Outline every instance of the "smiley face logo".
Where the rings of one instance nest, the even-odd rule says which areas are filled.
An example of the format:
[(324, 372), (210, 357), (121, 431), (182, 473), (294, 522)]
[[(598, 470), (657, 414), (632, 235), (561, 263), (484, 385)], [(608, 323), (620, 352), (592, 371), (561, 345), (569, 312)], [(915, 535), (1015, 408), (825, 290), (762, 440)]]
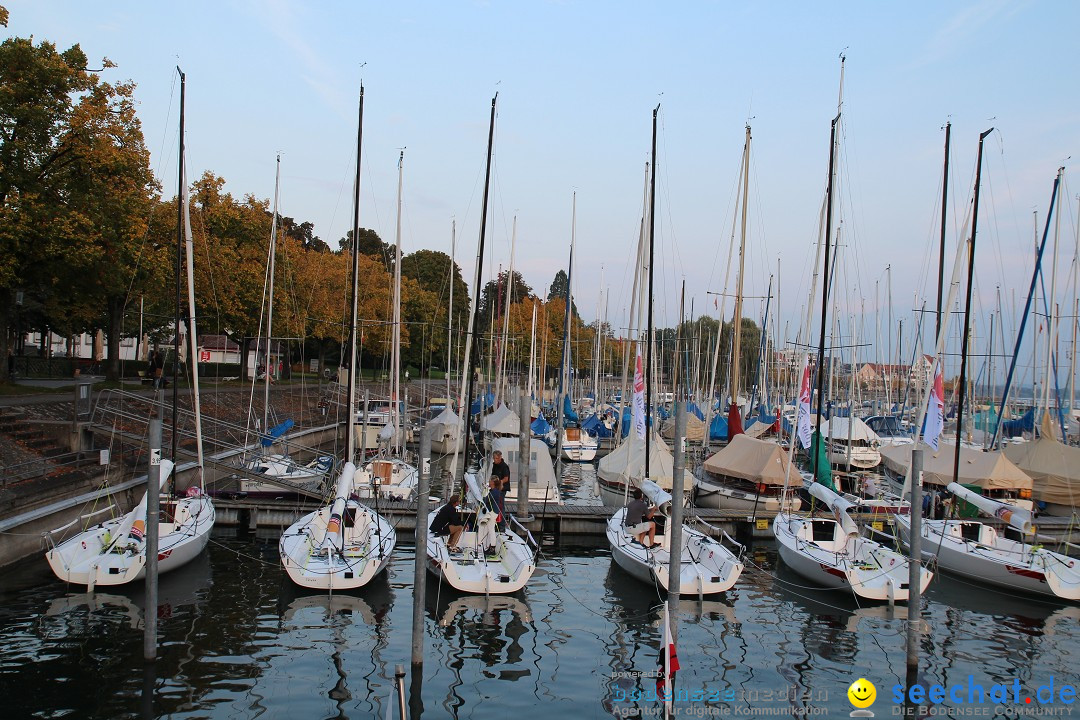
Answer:
[(873, 704), (876, 698), (876, 689), (874, 685), (864, 678), (860, 678), (849, 686), (847, 694), (850, 703), (855, 707), (861, 709), (867, 708)]

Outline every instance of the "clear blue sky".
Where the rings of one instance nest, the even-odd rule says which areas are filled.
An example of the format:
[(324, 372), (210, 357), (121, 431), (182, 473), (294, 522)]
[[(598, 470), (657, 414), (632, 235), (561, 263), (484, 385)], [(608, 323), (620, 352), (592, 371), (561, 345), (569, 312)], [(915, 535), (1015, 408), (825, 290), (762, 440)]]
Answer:
[[(1031, 278), (1032, 210), (1044, 216), (1056, 169), (1067, 165), (1063, 235), (1075, 238), (1077, 183), (1069, 183), (1070, 156), (1080, 157), (1080, 81), (1075, 50), (1080, 4), (1072, 2), (737, 3), (543, 2), (183, 2), (5, 0), (11, 14), (8, 34), (81, 45), (92, 59), (107, 56), (119, 66), (104, 77), (135, 80), (144, 132), (166, 195), (174, 195), (178, 64), (186, 71), (189, 178), (213, 170), (234, 194), (272, 197), (275, 153), (282, 152), (282, 213), (306, 221), (333, 247), (349, 226), (356, 100), (361, 78), (366, 86), (362, 223), (393, 242), (397, 148), (406, 147), (404, 249), (450, 249), (450, 219), (458, 222), (458, 259), (470, 280), (477, 239), (487, 119), (491, 96), (499, 91), (490, 269), (508, 263), (512, 216), (518, 214), (518, 267), (535, 290), (544, 293), (569, 252), (572, 191), (579, 193), (574, 295), (586, 320), (593, 319), (601, 280), (611, 288), (609, 321), (625, 326), (653, 105), (661, 108), (657, 288), (658, 325), (674, 323), (682, 278), (698, 313), (713, 302), (705, 290), (721, 291), (745, 123), (750, 119), (754, 135), (746, 293), (761, 296), (780, 259), (780, 322), (791, 321), (790, 340), (803, 313), (826, 171), (829, 123), (836, 112), (840, 51), (846, 51), (842, 168), (840, 303), (867, 311), (865, 332), (873, 334), (875, 281), (884, 315), (886, 265), (891, 265), (894, 319), (910, 318), (918, 291), (933, 291), (944, 122), (953, 121), (953, 208), (963, 208), (971, 195), (978, 132), (998, 127), (987, 143), (979, 239), (977, 291), (985, 311), (999, 285), (1012, 315)], [(1059, 296), (1068, 304), (1061, 287), (1073, 255), (1071, 238), (1061, 250)], [(976, 336), (985, 339), (988, 321), (983, 317)], [(758, 300), (744, 314), (759, 317)]]

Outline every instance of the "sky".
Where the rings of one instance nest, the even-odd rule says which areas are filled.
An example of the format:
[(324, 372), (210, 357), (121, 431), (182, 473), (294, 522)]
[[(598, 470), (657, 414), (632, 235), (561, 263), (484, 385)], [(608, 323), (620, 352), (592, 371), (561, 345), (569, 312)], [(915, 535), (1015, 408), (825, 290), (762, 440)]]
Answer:
[[(470, 286), (477, 243), (490, 102), (499, 93), (486, 277), (509, 265), (513, 219), (517, 217), (515, 268), (542, 295), (568, 260), (576, 192), (575, 301), (586, 321), (594, 320), (604, 288), (606, 318), (616, 329), (627, 326), (653, 108), (659, 104), (655, 300), (658, 326), (677, 322), (680, 284), (686, 281), (686, 314), (718, 313), (725, 280), (746, 124), (752, 127), (744, 315), (760, 321), (770, 276), (774, 285), (770, 319), (780, 344), (793, 342), (805, 319), (827, 171), (830, 123), (836, 114), (845, 55), (835, 223), (841, 234), (834, 299), (844, 336), (854, 327), (864, 358), (897, 350), (901, 319), (908, 353), (919, 306), (934, 307), (945, 122), (952, 122), (947, 277), (972, 192), (979, 132), (995, 127), (985, 143), (974, 293), (976, 343), (985, 343), (999, 287), (1004, 315), (994, 347), (1011, 346), (1033, 267), (1034, 224), (1045, 220), (1055, 174), (1065, 166), (1056, 298), (1070, 305), (1079, 183), (1070, 181), (1073, 154), (1080, 159), (1080, 73), (1074, 48), (1080, 5), (1073, 2), (685, 2), (379, 2), (248, 0), (172, 3), (3, 0), (11, 15), (6, 34), (83, 47), (92, 62), (106, 56), (118, 66), (102, 74), (108, 80), (133, 80), (152, 165), (167, 196), (176, 194), (177, 64), (187, 75), (186, 116), (189, 179), (210, 170), (237, 196), (273, 197), (275, 154), (281, 153), (281, 213), (314, 226), (333, 248), (350, 226), (358, 92), (365, 85), (361, 225), (394, 242), (398, 153), (405, 147), (402, 248), (451, 251), (451, 222), (457, 225), (456, 257)], [(811, 305), (817, 328), (821, 284)], [(1070, 353), (1071, 335), (1064, 333), (1060, 352)]]

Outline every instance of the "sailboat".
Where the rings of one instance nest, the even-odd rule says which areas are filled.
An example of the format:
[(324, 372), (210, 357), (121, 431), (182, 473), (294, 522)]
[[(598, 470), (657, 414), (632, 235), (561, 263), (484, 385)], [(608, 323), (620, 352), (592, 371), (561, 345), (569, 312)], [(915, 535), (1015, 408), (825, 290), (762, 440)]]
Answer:
[(302, 587), (323, 590), (338, 590), (358, 588), (366, 584), (387, 566), (396, 543), (395, 531), (388, 521), (355, 498), (356, 467), (353, 462), (356, 448), (356, 398), (355, 387), (357, 356), (357, 315), (359, 204), (364, 92), (362, 85), (360, 92), (352, 245), (352, 273), (350, 342), (347, 397), (349, 401), (345, 460), (336, 484), (334, 497), (330, 504), (303, 516), (288, 528), (279, 540), (279, 552), (282, 563), (291, 580)]
[[(976, 519), (952, 519), (936, 520), (922, 519), (922, 554), (927, 560), (936, 557), (938, 566), (944, 570), (970, 579), (1015, 591), (1080, 602), (1080, 560), (1048, 550), (1039, 544), (1010, 539), (997, 529)], [(957, 498), (972, 504), (986, 515), (1004, 521), (1024, 535), (1033, 533), (1031, 511), (987, 498), (956, 483), (950, 483), (946, 488)], [(902, 542), (908, 547), (911, 534), (910, 517), (897, 515), (894, 520)]]
[(451, 388), (451, 363), (453, 343), (453, 295), (456, 276), (456, 219), (452, 223), (449, 290), (447, 342), (446, 403), (442, 411), (426, 422), (431, 436), (431, 448), (433, 453), (448, 454), (459, 451), (462, 446), (463, 438), (459, 431), (461, 420), (453, 408)]
[[(1007, 538), (994, 527), (974, 519), (954, 519), (934, 520), (924, 519), (921, 528), (922, 550), (924, 555), (936, 556), (939, 567), (956, 574), (1017, 592), (1024, 592), (1073, 601), (1080, 600), (1080, 561), (1045, 549), (1041, 545)], [(968, 489), (954, 480), (946, 486), (957, 501), (966, 501), (982, 512), (1008, 524), (1020, 532), (1022, 537), (1033, 533), (1031, 510), (1016, 505), (997, 501)], [(963, 389), (966, 383), (967, 332), (969, 323), (983, 145), (988, 130), (980, 135), (972, 227), (968, 261), (969, 274), (964, 319), (961, 370), (958, 384), (961, 389), (958, 407), (957, 440), (962, 430)], [(910, 519), (896, 515), (895, 522), (902, 541), (910, 544), (912, 533)], [(1048, 231), (1061, 179), (1060, 169), (1054, 186), (1046, 222)], [(955, 452), (953, 476), (959, 479), (960, 454), (958, 444), (953, 446)], [(939, 373), (935, 379), (935, 404), (941, 407), (942, 403)], [(939, 337), (939, 355), (944, 337)], [(936, 425), (927, 420), (927, 426)]]
[[(427, 519), (428, 533), (427, 540), (428, 570), (460, 592), (483, 594), (510, 594), (522, 589), (534, 574), (539, 547), (532, 535), (512, 517), (500, 523), (498, 513), (489, 507), (487, 490), (481, 463), (468, 456), (474, 445), (472, 433), (463, 433), (466, 438), (464, 451), (469, 464), (465, 471), (463, 486), (456, 499), (467, 527), (458, 541), (459, 552), (451, 552), (447, 537), (430, 530), (437, 513), (432, 512)], [(461, 413), (466, 427), (471, 423), (471, 407), (464, 405), (472, 397), (474, 376), (472, 361), (476, 339), (477, 299), (481, 280), (489, 194), (497, 94), (492, 100), (480, 231), (464, 365), (465, 392), (461, 394)]]
[[(161, 504), (158, 523), (158, 573), (164, 573), (182, 566), (200, 554), (208, 543), (216, 517), (213, 503), (203, 488), (203, 454), (197, 356), (197, 333), (195, 319), (193, 262), (193, 249), (185, 168), (184, 111), (185, 75), (181, 72), (181, 83), (177, 252), (181, 254), (181, 239), (186, 246), (188, 305), (188, 336), (190, 343), (197, 450), (197, 484), (191, 485), (183, 497), (168, 498)], [(141, 579), (145, 576), (146, 556), (147, 502), (148, 497), (145, 492), (138, 505), (128, 513), (85, 529), (48, 551), (46, 557), (53, 571), (62, 581), (88, 586), (89, 592), (99, 585), (120, 585)], [(147, 492), (161, 492), (175, 468), (175, 459), (160, 461), (158, 488), (147, 487)], [(177, 294), (179, 298), (179, 258), (177, 272)], [(179, 306), (175, 330), (179, 333)]]
[(590, 435), (582, 429), (572, 405), (572, 383), (569, 379), (571, 359), (570, 337), (572, 302), (573, 257), (576, 240), (576, 191), (573, 197), (571, 250), (565, 300), (565, 320), (559, 384), (559, 392), (562, 411), (559, 416), (562, 422), (557, 424), (556, 431), (561, 434), (557, 439), (557, 453), (561, 454), (561, 459), (573, 462), (591, 462), (596, 456), (598, 443), (596, 438)]
[[(267, 326), (265, 340), (261, 340), (255, 351), (263, 350), (263, 395), (264, 407), (259, 442), (254, 455), (245, 459), (243, 463), (245, 469), (266, 476), (272, 482), (265, 482), (244, 477), (240, 479), (240, 490), (250, 496), (268, 494), (279, 495), (283, 485), (309, 482), (324, 479), (333, 468), (333, 458), (328, 455), (317, 455), (307, 463), (301, 463), (285, 452), (272, 452), (271, 448), (294, 426), (291, 418), (271, 427), (270, 391), (272, 362), (271, 349), (273, 334), (273, 310), (280, 174), (280, 154), (276, 160), (276, 170), (273, 212), (267, 269)], [(253, 374), (251, 395), (253, 400), (256, 379)], [(249, 406), (254, 409), (253, 401)]]
[[(679, 562), (681, 592), (691, 595), (710, 595), (724, 592), (734, 586), (744, 566), (728, 548), (696, 528), (683, 523), (681, 547), (671, 547), (671, 533), (657, 529), (654, 545), (647, 547), (634, 538), (625, 522), (628, 508), (624, 506), (614, 513), (607, 524), (606, 533), (613, 559), (621, 568), (639, 580), (667, 590), (672, 562)], [(656, 509), (653, 518), (669, 516), (672, 496), (650, 479), (651, 442), (655, 432), (648, 427), (651, 408), (651, 372), (642, 372), (641, 357), (638, 353), (634, 383), (635, 429), (631, 430), (631, 438), (644, 439), (643, 475), (627, 479), (645, 494)], [(652, 173), (650, 177), (648, 280), (648, 320), (646, 332), (646, 357), (652, 359), (652, 291), (654, 260), (653, 244), (655, 199), (657, 107), (653, 112), (652, 135)], [(617, 454), (617, 450), (603, 459), (602, 463)], [(623, 446), (630, 448), (634, 446), (631, 440)]]
[[(797, 434), (804, 447), (810, 448), (814, 471), (813, 479), (808, 488), (811, 495), (822, 502), (833, 514), (833, 518), (798, 515), (784, 508), (774, 518), (772, 529), (779, 546), (779, 553), (785, 564), (802, 576), (824, 587), (849, 589), (861, 599), (906, 603), (909, 593), (909, 566), (907, 557), (861, 535), (849, 512), (856, 506), (819, 481), (829, 472), (819, 429), (812, 437), (810, 430), (810, 368), (808, 354), (804, 359), (797, 420), (793, 425), (789, 452), (788, 475), (791, 467), (790, 457), (794, 450)], [(836, 132), (840, 117), (839, 113), (832, 121), (824, 230), (819, 247), (824, 246), (822, 315), (818, 351), (818, 417), (822, 401), (825, 333), (828, 302), (833, 195), (835, 183)], [(920, 591), (925, 589), (933, 574), (924, 568), (919, 568)], [(812, 302), (807, 302), (806, 328), (810, 326)], [(816, 293), (816, 270), (811, 285), (811, 298)]]
[(403, 457), (402, 438), (402, 408), (400, 382), (401, 275), (401, 223), (403, 158), (404, 150), (399, 154), (396, 245), (394, 284), (394, 306), (391, 371), (390, 376), (390, 418), (379, 434), (379, 449), (377, 455), (356, 471), (354, 492), (361, 498), (373, 498), (377, 495), (384, 498), (398, 500), (409, 500), (415, 492), (418, 482), (418, 469)]

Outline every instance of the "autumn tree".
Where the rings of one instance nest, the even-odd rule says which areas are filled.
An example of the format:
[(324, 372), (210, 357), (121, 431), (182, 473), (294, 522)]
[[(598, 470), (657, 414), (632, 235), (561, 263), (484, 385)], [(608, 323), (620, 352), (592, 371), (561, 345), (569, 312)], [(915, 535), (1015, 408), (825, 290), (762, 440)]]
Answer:
[[(39, 286), (52, 287), (54, 272), (80, 251), (62, 240), (71, 236), (73, 222), (66, 205), (72, 164), (77, 162), (76, 149), (70, 142), (70, 121), (77, 94), (89, 91), (97, 82), (97, 75), (87, 71), (87, 58), (78, 45), (59, 53), (53, 44), (44, 41), (36, 45), (30, 39), (10, 38), (0, 44), (0, 355), (7, 357), (10, 347), (10, 335), (17, 290)], [(0, 382), (8, 379), (8, 363), (0, 363)]]
[[(467, 325), (470, 299), (467, 285), (462, 278), (460, 268), (446, 253), (429, 250), (419, 250), (402, 258), (402, 276), (416, 281), (418, 290), (423, 290), (431, 295), (431, 300), (411, 306), (406, 314), (409, 322), (425, 322), (424, 329), (427, 361), (413, 363), (420, 367), (430, 366), (447, 367), (454, 348), (447, 346), (448, 325), (451, 318), (451, 310), (449, 306), (451, 281), (453, 285), (453, 296), (452, 325), (459, 331)], [(421, 311), (425, 303), (431, 307), (430, 312)], [(419, 358), (410, 352), (409, 362)]]
[(83, 249), (56, 277), (66, 290), (64, 304), (70, 308), (57, 307), (51, 316), (62, 317), (74, 306), (88, 309), (93, 328), (105, 326), (107, 341), (107, 378), (117, 380), (120, 374), (120, 341), (125, 333), (124, 322), (129, 303), (150, 288), (162, 286), (165, 276), (160, 250), (147, 243), (148, 222), (157, 189), (133, 100), (134, 85), (99, 83), (74, 107), (67, 136), (61, 142), (71, 147), (76, 161), (70, 167), (68, 210), (71, 217), (64, 240)]

